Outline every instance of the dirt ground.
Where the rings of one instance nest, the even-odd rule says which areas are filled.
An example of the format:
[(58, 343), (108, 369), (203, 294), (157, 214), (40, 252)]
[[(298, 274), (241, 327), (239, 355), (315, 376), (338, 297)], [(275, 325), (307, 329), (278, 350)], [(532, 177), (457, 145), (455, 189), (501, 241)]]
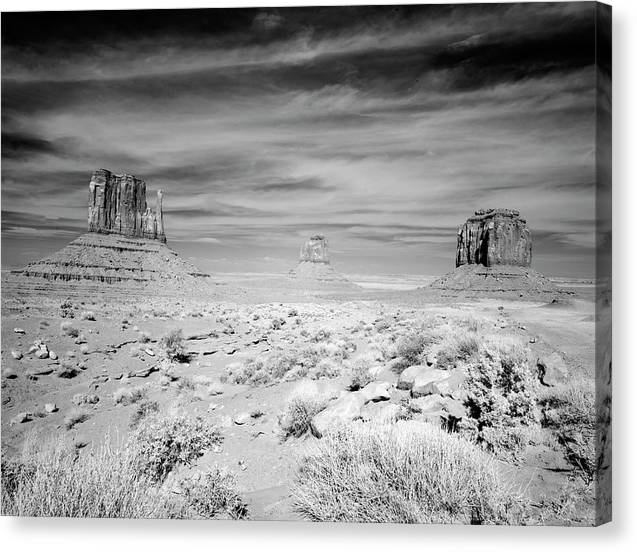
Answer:
[[(295, 381), (253, 387), (222, 382), (227, 365), (279, 348), (295, 348), (307, 343), (307, 336), (323, 328), (356, 344), (356, 354), (365, 353), (373, 339), (361, 329), (386, 316), (476, 317), (490, 325), (492, 332), (522, 338), (538, 357), (558, 350), (567, 361), (570, 377), (594, 377), (595, 309), (592, 285), (577, 285), (567, 299), (559, 302), (513, 300), (496, 297), (484, 299), (439, 299), (421, 290), (400, 290), (369, 286), (357, 291), (291, 289), (272, 278), (267, 289), (262, 282), (247, 289), (248, 277), (230, 282), (218, 276), (211, 299), (192, 297), (158, 297), (148, 293), (84, 290), (77, 286), (34, 286), (28, 289), (5, 283), (2, 290), (2, 453), (15, 454), (29, 431), (45, 437), (60, 432), (71, 435), (86, 451), (109, 435), (115, 443), (125, 438), (135, 406), (116, 405), (112, 395), (121, 387), (145, 386), (148, 398), (158, 402), (161, 412), (175, 409), (203, 416), (222, 428), (223, 444), (207, 453), (194, 465), (181, 470), (196, 470), (216, 464), (235, 473), (239, 490), (248, 503), (251, 519), (297, 519), (290, 491), (299, 455), (315, 436), (283, 439), (278, 420)], [(540, 508), (550, 502), (544, 522), (590, 524), (594, 517), (593, 493), (577, 477), (559, 449), (540, 442), (528, 446), (522, 461), (505, 466), (519, 483), (528, 487), (530, 500)], [(189, 361), (178, 366), (179, 373), (219, 384), (221, 394), (209, 394), (203, 386), (161, 385), (158, 363), (159, 339), (173, 329), (183, 330)], [(95, 394), (100, 401), (86, 406), (91, 416), (68, 431), (63, 424), (77, 394)], [(344, 370), (340, 376), (319, 383), (339, 391), (346, 389), (352, 376)], [(559, 511), (559, 493), (578, 496), (574, 511)], [(28, 352), (36, 340), (45, 344), (53, 355), (41, 360)], [(59, 377), (62, 366), (78, 367), (75, 377)], [(78, 330), (79, 337), (68, 336), (61, 327), (65, 322)], [(21, 413), (29, 414), (27, 422), (16, 421)], [(46, 412), (46, 404), (55, 404), (56, 412)], [(274, 319), (282, 321), (280, 327), (272, 327)]]

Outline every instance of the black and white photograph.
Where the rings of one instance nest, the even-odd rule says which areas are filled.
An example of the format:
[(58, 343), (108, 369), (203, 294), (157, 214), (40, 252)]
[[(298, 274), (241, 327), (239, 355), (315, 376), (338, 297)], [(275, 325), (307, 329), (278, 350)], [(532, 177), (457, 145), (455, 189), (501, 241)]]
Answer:
[(597, 526), (611, 521), (612, 114), (611, 7), (598, 1), (383, 5), (1, 12), (1, 375), (2, 515), (23, 518), (104, 518), (541, 526)]

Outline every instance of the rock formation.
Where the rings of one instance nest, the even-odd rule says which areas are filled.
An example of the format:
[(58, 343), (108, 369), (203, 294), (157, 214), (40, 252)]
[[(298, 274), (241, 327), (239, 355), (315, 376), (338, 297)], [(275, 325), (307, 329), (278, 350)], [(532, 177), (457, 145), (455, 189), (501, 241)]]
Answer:
[(109, 234), (113, 233), (131, 237), (140, 237), (158, 240), (162, 242), (166, 241), (163, 225), (162, 202), (162, 190), (157, 191), (157, 198), (156, 207), (154, 213), (146, 204), (146, 183), (142, 180), (128, 174), (116, 175), (105, 169), (99, 169), (93, 173), (89, 186), (88, 217), (88, 231)]
[(307, 242), (302, 245), (300, 252), (299, 263), (296, 268), (289, 273), (290, 277), (308, 282), (331, 283), (339, 283), (346, 284), (353, 287), (358, 287), (342, 275), (335, 271), (330, 263), (329, 254), (329, 246), (327, 238), (321, 234), (313, 235)]
[(104, 169), (94, 172), (89, 185), (88, 212), (88, 233), (80, 236), (62, 249), (43, 259), (31, 263), (21, 270), (14, 273), (20, 278), (52, 282), (59, 285), (65, 282), (89, 284), (112, 284), (116, 286), (144, 286), (153, 292), (185, 293), (207, 291), (208, 283), (202, 283), (207, 274), (203, 274), (193, 265), (183, 259), (166, 245), (162, 211), (162, 192), (158, 191), (156, 211), (152, 212), (146, 205), (146, 182), (130, 175), (116, 175)]
[(520, 218), (518, 210), (506, 209), (487, 209), (477, 211), (458, 230), (456, 257), (456, 267), (468, 264), (480, 264), (487, 267), (499, 265), (505, 265), (529, 267), (531, 263), (532, 242), (530, 232), (526, 225), (526, 220)]
[(486, 295), (496, 294), (514, 297), (521, 297), (549, 295), (557, 291), (556, 287), (549, 279), (530, 268), (532, 247), (531, 234), (524, 220), (515, 209), (485, 209), (476, 211), (458, 230), (455, 264), (455, 270), (435, 280), (430, 287), (451, 295)]

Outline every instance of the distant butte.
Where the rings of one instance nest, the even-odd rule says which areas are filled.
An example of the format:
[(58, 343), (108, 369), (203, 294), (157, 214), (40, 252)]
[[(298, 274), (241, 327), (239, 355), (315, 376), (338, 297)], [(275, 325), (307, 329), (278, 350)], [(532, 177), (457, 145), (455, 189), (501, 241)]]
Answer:
[(330, 263), (329, 252), (329, 244), (327, 238), (321, 234), (312, 235), (301, 247), (298, 266), (289, 273), (289, 277), (309, 283), (338, 283), (345, 284), (352, 287), (357, 286), (335, 270)]

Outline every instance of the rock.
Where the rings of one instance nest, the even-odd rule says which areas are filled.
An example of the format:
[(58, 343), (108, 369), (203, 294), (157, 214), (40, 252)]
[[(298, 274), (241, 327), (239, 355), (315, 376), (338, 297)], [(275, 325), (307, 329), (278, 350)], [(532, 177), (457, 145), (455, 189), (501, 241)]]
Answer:
[(19, 327), (15, 327), (13, 331), (18, 334), (24, 334), (26, 333), (25, 330)]
[(249, 422), (251, 419), (250, 413), (246, 412), (243, 412), (236, 415), (233, 420), (235, 424), (239, 425), (243, 425)]
[(427, 369), (425, 366), (419, 365), (413, 365), (403, 370), (398, 379), (396, 386), (398, 389), (405, 390), (410, 390), (413, 386), (415, 380), (417, 376)]
[(36, 367), (33, 368), (28, 372), (36, 376), (40, 376), (52, 374), (54, 370), (54, 367), (50, 365), (46, 365), (48, 366)]
[(153, 357), (155, 356), (155, 352), (151, 349), (149, 348), (145, 348), (144, 351), (147, 355)]
[(365, 386), (359, 393), (364, 397), (365, 403), (372, 402), (376, 402), (388, 400), (390, 399), (390, 395), (389, 391), (391, 386), (387, 381), (374, 381)]
[(328, 407), (314, 417), (311, 422), (311, 431), (317, 437), (322, 437), (326, 431), (340, 424), (350, 422), (361, 416), (361, 409), (365, 403), (365, 399), (359, 391), (354, 393), (348, 393), (329, 404)]
[(442, 397), (435, 395), (429, 395), (411, 399), (409, 402), (409, 409), (417, 413), (438, 412), (443, 410), (444, 400)]
[(466, 378), (461, 369), (455, 369), (447, 372), (447, 376), (441, 379), (433, 381), (423, 386), (419, 391), (421, 396), (432, 394), (457, 397), (459, 398), (465, 393), (461, 393), (461, 388)]
[(437, 360), (436, 356), (432, 353), (428, 353), (426, 356), (426, 363), (428, 366), (432, 366), (436, 364)]
[(50, 351), (49, 354), (49, 358), (52, 360), (56, 360), (58, 359), (58, 355), (54, 352)]
[(448, 377), (449, 376), (449, 372), (445, 370), (441, 370), (433, 368), (426, 368), (417, 375), (412, 386), (411, 391), (412, 397), (417, 397), (432, 394), (432, 384)]
[(2, 376), (7, 379), (15, 379), (17, 378), (17, 374), (16, 370), (12, 367), (7, 367), (2, 369)]
[(48, 413), (54, 413), (58, 411), (58, 408), (56, 404), (54, 403), (46, 403), (44, 406), (45, 411)]
[(568, 369), (562, 357), (559, 353), (555, 352), (547, 356), (543, 357), (537, 359), (538, 378), (543, 385), (550, 386), (554, 386), (561, 383), (565, 383), (568, 379)]
[(89, 232), (109, 234), (115, 233), (130, 237), (140, 237), (165, 242), (166, 238), (164, 233), (162, 205), (162, 190), (157, 191), (157, 198), (156, 207), (154, 213), (146, 204), (146, 183), (142, 180), (128, 174), (116, 175), (105, 169), (99, 169), (93, 173), (89, 186), (89, 197), (88, 228)]
[(328, 248), (328, 241), (321, 233), (313, 236), (306, 242), (302, 246), (300, 251), (299, 262), (296, 268), (289, 272), (289, 276), (298, 280), (332, 283), (340, 283), (354, 289), (359, 287), (355, 284), (351, 283), (348, 279), (334, 270), (330, 263)]
[(45, 348), (40, 348), (36, 351), (35, 356), (39, 359), (45, 359), (49, 357), (49, 351)]
[(23, 358), (23, 353), (17, 350), (12, 350), (11, 353), (12, 357), (17, 360), (19, 360)]
[(79, 372), (75, 367), (69, 366), (62, 366), (56, 373), (57, 377), (65, 379), (71, 379), (77, 376)]
[(456, 267), (466, 264), (480, 264), (486, 267), (498, 265), (508, 265), (529, 267), (531, 263), (531, 235), (526, 225), (526, 220), (520, 217), (518, 210), (508, 209), (483, 209), (475, 212), (458, 231), (456, 258)]
[(28, 422), (32, 420), (32, 418), (30, 414), (26, 412), (20, 412), (10, 420), (10, 425), (13, 425), (20, 424)]
[(372, 403), (367, 404), (362, 411), (362, 418), (367, 421), (371, 421), (379, 423), (394, 423), (399, 419), (404, 409), (398, 404), (387, 402)]
[(128, 377), (146, 378), (152, 373), (156, 372), (160, 369), (156, 366), (150, 366), (150, 367), (128, 372)]
[(39, 350), (38, 346), (34, 345), (32, 345), (28, 350), (28, 354), (32, 354)]

